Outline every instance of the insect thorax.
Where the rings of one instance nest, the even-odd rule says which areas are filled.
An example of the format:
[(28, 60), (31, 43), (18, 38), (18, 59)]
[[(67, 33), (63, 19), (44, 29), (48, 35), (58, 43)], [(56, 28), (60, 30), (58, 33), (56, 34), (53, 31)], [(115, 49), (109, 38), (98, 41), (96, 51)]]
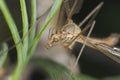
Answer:
[(48, 45), (49, 46), (51, 47), (55, 45), (53, 44), (57, 44), (58, 42), (62, 43), (64, 47), (68, 46), (73, 40), (81, 31), (81, 29), (74, 23), (69, 23), (65, 25), (65, 27), (64, 25), (62, 29), (58, 30), (59, 31), (55, 34), (53, 34), (49, 40)]

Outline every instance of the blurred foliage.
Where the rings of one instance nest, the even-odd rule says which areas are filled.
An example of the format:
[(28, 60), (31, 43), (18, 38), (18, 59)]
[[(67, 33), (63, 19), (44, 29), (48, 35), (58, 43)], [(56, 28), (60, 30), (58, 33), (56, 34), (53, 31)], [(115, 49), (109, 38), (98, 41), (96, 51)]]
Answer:
[(6, 43), (2, 43), (0, 47), (1, 47), (0, 50), (0, 68), (2, 68), (4, 64), (6, 59), (7, 59), (8, 47)]
[(71, 76), (71, 72), (64, 67), (59, 64), (56, 63), (50, 60), (41, 58), (34, 58), (34, 60), (33, 58), (31, 62), (36, 63), (38, 66), (39, 64), (39, 67), (46, 71), (50, 76), (52, 79), (53, 80), (98, 80), (92, 77), (81, 74), (72, 74)]

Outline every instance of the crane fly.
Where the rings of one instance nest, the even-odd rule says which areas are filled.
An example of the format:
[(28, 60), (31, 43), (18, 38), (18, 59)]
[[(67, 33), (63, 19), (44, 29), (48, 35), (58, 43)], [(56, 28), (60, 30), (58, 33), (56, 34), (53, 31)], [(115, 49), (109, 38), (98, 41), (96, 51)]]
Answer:
[[(69, 17), (68, 15), (67, 23), (59, 30), (57, 30), (54, 34), (53, 33), (49, 39), (47, 46), (47, 48), (49, 48), (56, 45), (60, 43), (63, 44), (64, 47), (67, 48), (72, 49), (74, 44), (76, 43), (74, 42), (79, 42), (83, 44), (83, 48), (84, 50), (85, 45), (86, 45), (93, 48), (98, 50), (106, 55), (117, 62), (120, 63), (120, 49), (115, 47), (110, 47), (113, 46), (118, 43), (120, 36), (119, 34), (113, 34), (106, 38), (104, 38), (102, 39), (89, 37), (93, 27), (94, 27), (95, 23), (95, 20), (94, 20), (96, 16), (101, 8), (103, 4), (103, 2), (102, 2), (96, 6), (88, 15), (83, 21), (78, 24), (80, 25), (75, 24), (70, 18), (71, 18), (72, 13), (69, 12), (69, 14), (71, 14)], [(90, 32), (87, 36), (84, 36), (82, 33), (84, 32), (89, 28), (91, 27)], [(81, 25), (82, 27), (85, 22), (86, 22), (88, 21), (88, 23), (84, 29), (82, 30), (80, 29)], [(81, 49), (80, 53), (76, 61), (76, 65), (77, 64), (81, 54), (83, 50), (82, 49)]]
[[(48, 48), (49, 48), (53, 46), (59, 42), (62, 43), (65, 48), (73, 49), (72, 48), (75, 42), (79, 42), (84, 44), (88, 46), (98, 50), (102, 52), (109, 57), (114, 60), (118, 62), (119, 64), (120, 62), (120, 49), (115, 47), (110, 47), (113, 46), (118, 43), (118, 42), (120, 35), (118, 34), (114, 34), (106, 38), (104, 38), (102, 39), (89, 37), (89, 35), (87, 36), (82, 35), (82, 33), (86, 31), (86, 30), (92, 26), (94, 27), (95, 21), (96, 20), (94, 20), (96, 16), (101, 8), (103, 4), (103, 2), (101, 2), (98, 6), (93, 9), (83, 21), (78, 24), (80, 25), (75, 24), (71, 19), (71, 18), (73, 14), (72, 12), (75, 7), (75, 6), (77, 2), (77, 1), (81, 1), (82, 4), (83, 0), (76, 0), (73, 5), (70, 12), (70, 9), (68, 9), (66, 10), (68, 15), (67, 22), (63, 27), (54, 34), (51, 35), (48, 42), (47, 47)], [(82, 30), (79, 28), (88, 20), (89, 20), (88, 25), (86, 25), (86, 27)], [(21, 39), (21, 40), (10, 48), (9, 51), (16, 47), (17, 44), (23, 40), (25, 36)], [(31, 28), (27, 34), (26, 35), (30, 32), (32, 28)], [(66, 2), (67, 4), (69, 0), (66, 0)], [(69, 4), (68, 6), (65, 7), (68, 8), (69, 8)], [(76, 59), (79, 60), (79, 57)], [(81, 5), (79, 8), (81, 9)], [(9, 40), (12, 38), (7, 39)], [(21, 30), (20, 33), (22, 32)], [(76, 62), (77, 64), (77, 61)]]

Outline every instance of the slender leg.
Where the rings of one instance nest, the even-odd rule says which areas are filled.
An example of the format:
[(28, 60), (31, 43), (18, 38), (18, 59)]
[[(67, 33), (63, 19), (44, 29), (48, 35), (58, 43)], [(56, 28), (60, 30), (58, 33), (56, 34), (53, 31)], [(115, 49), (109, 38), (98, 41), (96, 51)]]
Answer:
[[(79, 34), (72, 40), (71, 44), (69, 44), (69, 47), (72, 47), (74, 42), (75, 43), (76, 39), (79, 38), (81, 34), (87, 30), (91, 27), (91, 24), (95, 18), (94, 20), (100, 9), (102, 6), (103, 5), (103, 2), (101, 2), (100, 4), (99, 3), (97, 7), (94, 8), (88, 15), (89, 15), (84, 18), (84, 20), (79, 25), (80, 28), (87, 20), (90, 19), (87, 25), (86, 26), (81, 32), (79, 32)], [(92, 18), (91, 17), (92, 17)], [(90, 18), (91, 18), (91, 19)]]

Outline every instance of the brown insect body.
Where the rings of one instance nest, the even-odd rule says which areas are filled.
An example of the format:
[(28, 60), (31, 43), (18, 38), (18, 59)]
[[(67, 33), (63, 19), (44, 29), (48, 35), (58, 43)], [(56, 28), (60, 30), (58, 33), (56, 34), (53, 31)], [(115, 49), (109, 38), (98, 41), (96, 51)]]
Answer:
[(51, 47), (56, 43), (59, 42), (63, 44), (65, 48), (66, 47), (67, 47), (78, 34), (79, 32), (80, 34), (81, 30), (76, 24), (71, 21), (73, 20), (70, 20), (70, 22), (64, 26), (61, 30), (59, 30), (56, 34), (52, 35), (48, 43), (48, 46)]
[[(108, 47), (116, 45), (119, 41), (120, 35), (118, 34), (111, 35), (106, 38), (100, 39), (102, 38), (99, 38), (87, 37), (82, 34), (81, 33), (85, 30), (81, 31), (81, 29), (79, 27), (83, 25), (90, 17), (91, 16), (95, 13), (95, 9), (97, 14), (97, 12), (98, 12), (101, 7), (103, 3), (100, 3), (87, 17), (82, 21), (84, 22), (82, 22), (78, 25), (75, 24), (72, 20), (68, 19), (68, 23), (64, 26), (63, 27), (62, 29), (58, 30), (56, 34), (52, 35), (50, 39), (49, 38), (48, 46), (50, 47), (55, 46), (53, 45), (58, 43), (58, 42), (62, 43), (62, 45), (66, 48), (72, 49), (74, 44), (76, 43), (74, 42), (79, 42), (84, 44), (88, 46), (98, 50), (102, 52), (109, 57), (116, 61), (120, 63), (120, 58), (116, 58), (116, 56), (113, 56), (112, 51), (111, 53), (107, 51), (107, 48), (105, 52), (104, 46), (103, 45), (101, 49), (100, 46), (96, 45), (97, 44), (102, 44), (100, 43), (108, 45)], [(93, 15), (93, 19), (90, 20), (88, 25), (85, 27), (91, 26), (92, 21), (93, 23), (94, 18), (96, 15), (96, 13), (94, 17)], [(86, 38), (87, 40), (85, 44), (85, 42)]]

